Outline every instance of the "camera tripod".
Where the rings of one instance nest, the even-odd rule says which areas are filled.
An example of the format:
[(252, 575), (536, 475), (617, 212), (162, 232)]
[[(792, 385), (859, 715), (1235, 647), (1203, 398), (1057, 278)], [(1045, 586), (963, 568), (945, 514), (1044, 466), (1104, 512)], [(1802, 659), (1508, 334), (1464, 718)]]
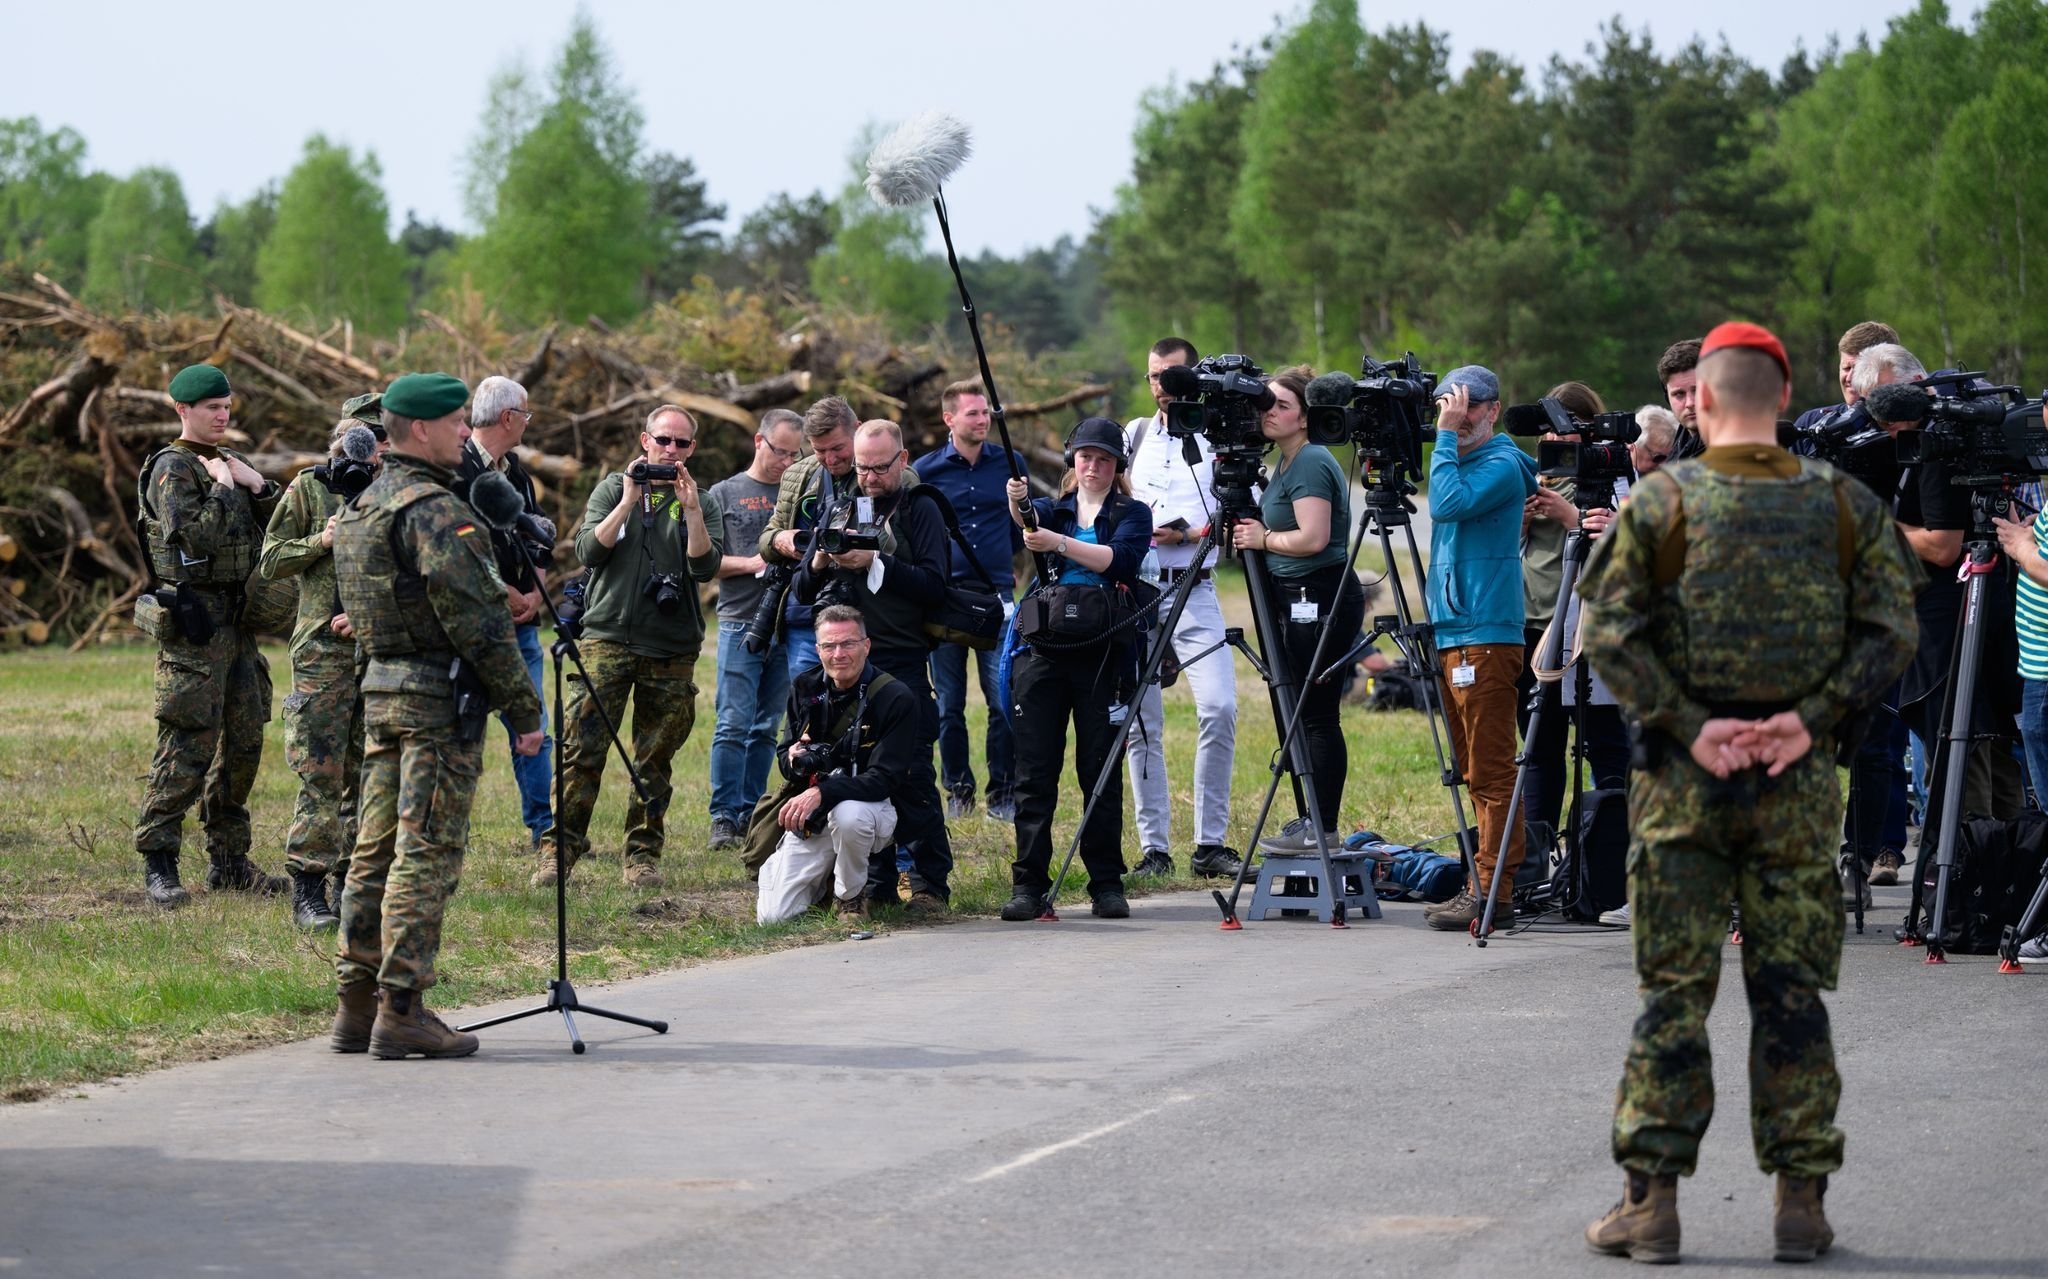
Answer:
[[(568, 876), (559, 831), (555, 840), (556, 974), (548, 983), (546, 1002), (538, 1006), (456, 1027), (466, 1032), (552, 1012), (560, 1012), (575, 1055), (585, 1054), (586, 1046), (577, 1029), (573, 1014), (579, 1012), (667, 1033), (668, 1022), (640, 1018), (582, 1003), (568, 976), (566, 962), (566, 884)], [(617, 728), (597, 694), (575, 640), (581, 631), (580, 621), (565, 622), (531, 555), (522, 543), (520, 547), (558, 635), (551, 649), (555, 700), (553, 716), (556, 743), (565, 742), (564, 659), (573, 662), (626, 769), (629, 781), (643, 804), (649, 802), (648, 792), (618, 734)], [(563, 766), (559, 756), (555, 761), (553, 784), (554, 822), (559, 823), (564, 797)]]

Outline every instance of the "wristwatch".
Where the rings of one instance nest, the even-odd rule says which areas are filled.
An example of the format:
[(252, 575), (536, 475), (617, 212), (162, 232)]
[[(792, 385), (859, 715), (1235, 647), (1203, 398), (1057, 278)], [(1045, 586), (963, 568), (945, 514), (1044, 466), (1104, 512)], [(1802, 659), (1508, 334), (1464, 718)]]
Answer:
[(1058, 546), (1056, 553), (1065, 558), (1067, 551), (1068, 539), (1063, 535)]

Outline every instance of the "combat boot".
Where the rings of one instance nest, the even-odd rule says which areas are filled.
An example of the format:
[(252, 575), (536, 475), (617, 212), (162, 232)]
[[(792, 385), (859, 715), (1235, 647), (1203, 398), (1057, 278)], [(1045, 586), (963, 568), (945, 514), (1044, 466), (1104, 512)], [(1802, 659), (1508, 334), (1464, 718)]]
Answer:
[(150, 901), (163, 908), (176, 908), (190, 901), (190, 893), (182, 886), (178, 872), (178, 854), (174, 852), (152, 852), (145, 854), (145, 891)]
[(291, 875), (294, 923), (301, 929), (308, 931), (324, 931), (338, 927), (340, 917), (329, 908), (325, 892), (326, 876), (324, 872), (293, 871)]
[[(558, 870), (556, 848), (553, 842), (544, 838), (536, 855), (535, 868), (529, 879), (529, 886), (537, 888), (554, 887), (557, 881)], [(563, 856), (559, 872), (565, 879), (577, 860), (573, 856)]]
[(223, 857), (218, 855), (212, 859), (207, 876), (208, 889), (241, 891), (266, 896), (279, 895), (287, 890), (289, 882), (285, 877), (267, 875), (243, 853)]
[(1827, 1177), (1800, 1178), (1781, 1173), (1777, 1175), (1774, 1211), (1775, 1260), (1783, 1262), (1808, 1262), (1829, 1251), (1835, 1233), (1825, 1218), (1823, 1201), (1827, 1187)]
[(1627, 1169), (1624, 1196), (1606, 1215), (1588, 1226), (1584, 1234), (1589, 1249), (1599, 1253), (1629, 1257), (1634, 1261), (1653, 1264), (1669, 1264), (1679, 1261), (1680, 1225), (1677, 1207), (1677, 1176), (1657, 1175)]
[(477, 1052), (479, 1045), (477, 1036), (452, 1030), (426, 1007), (419, 991), (386, 986), (379, 988), (380, 1005), (370, 1034), (369, 1051), (379, 1059), (401, 1059), (415, 1054), (431, 1058), (464, 1057)]
[(340, 986), (338, 993), (338, 1007), (331, 1031), (330, 1046), (334, 1051), (342, 1053), (364, 1053), (370, 1046), (373, 1026), (378, 1014), (377, 986), (373, 980), (366, 978)]

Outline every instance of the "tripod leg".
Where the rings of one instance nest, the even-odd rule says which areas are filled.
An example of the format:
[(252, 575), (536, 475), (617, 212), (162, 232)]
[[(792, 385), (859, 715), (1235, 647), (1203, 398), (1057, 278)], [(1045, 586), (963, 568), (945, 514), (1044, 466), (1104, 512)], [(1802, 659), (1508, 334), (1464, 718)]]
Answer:
[(1925, 964), (1946, 963), (1943, 935), (1946, 924), (1946, 910), (1956, 848), (1955, 841), (1960, 822), (1965, 773), (1972, 744), (1973, 704), (1981, 637), (1981, 612), (1990, 563), (1988, 548), (1978, 544), (1969, 555), (1962, 632), (1953, 680), (1954, 707), (1947, 739), (1947, 773), (1943, 780), (1943, 808), (1936, 859), (1936, 886), (1931, 923), (1927, 930)]

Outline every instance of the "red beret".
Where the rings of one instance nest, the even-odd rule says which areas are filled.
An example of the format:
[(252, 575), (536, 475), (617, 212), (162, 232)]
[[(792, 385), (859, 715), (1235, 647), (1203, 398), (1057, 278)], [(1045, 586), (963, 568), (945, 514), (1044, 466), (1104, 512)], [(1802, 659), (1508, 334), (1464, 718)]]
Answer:
[(1716, 326), (1703, 340), (1700, 353), (1702, 359), (1715, 351), (1734, 348), (1744, 348), (1762, 351), (1776, 361), (1789, 383), (1791, 376), (1788, 357), (1780, 340), (1768, 330), (1754, 323), (1731, 321)]

